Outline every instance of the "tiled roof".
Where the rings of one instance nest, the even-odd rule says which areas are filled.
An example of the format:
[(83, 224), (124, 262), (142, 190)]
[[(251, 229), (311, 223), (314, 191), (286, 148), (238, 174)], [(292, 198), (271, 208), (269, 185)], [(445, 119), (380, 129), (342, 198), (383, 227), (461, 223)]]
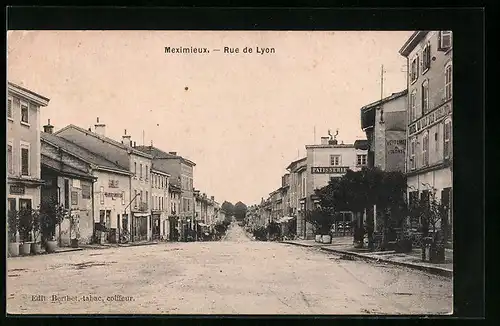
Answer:
[(366, 150), (369, 148), (369, 144), (368, 140), (356, 140), (354, 143), (354, 147), (357, 149)]
[(89, 179), (93, 179), (94, 177), (90, 174), (86, 172), (72, 167), (66, 164), (65, 164), (61, 166), (60, 162), (54, 159), (49, 157), (42, 154), (41, 157), (41, 164), (46, 166), (52, 169), (62, 173), (67, 173)]
[(302, 161), (307, 159), (307, 157), (303, 157), (303, 158), (297, 160), (290, 163), (288, 167), (286, 168), (287, 170), (292, 168), (292, 166)]
[(375, 106), (377, 106), (390, 101), (398, 98), (407, 94), (407, 89), (404, 90), (396, 93), (391, 94), (391, 95), (386, 97), (381, 100), (376, 101), (362, 107), (361, 110), (361, 111), (366, 110)]
[(195, 163), (183, 157), (178, 155), (174, 155), (157, 148), (153, 146), (136, 146), (135, 149), (152, 156), (154, 160), (155, 159), (180, 159), (194, 166), (196, 165)]
[(56, 135), (66, 129), (72, 128), (84, 134), (92, 136), (96, 138), (104, 141), (108, 143), (116, 146), (125, 150), (129, 150), (133, 152), (132, 153), (150, 158), (152, 158), (148, 154), (138, 150), (132, 147), (129, 147), (117, 141), (105, 136), (100, 135), (87, 129), (82, 128), (78, 126), (71, 124), (55, 132)]
[(80, 146), (70, 141), (56, 135), (43, 132), (40, 132), (40, 136), (42, 140), (52, 144), (56, 146), (66, 150), (72, 154), (86, 161), (94, 164), (100, 167), (123, 171), (128, 173), (129, 171), (123, 169), (117, 164), (110, 161), (103, 157), (98, 154), (92, 152), (87, 149)]

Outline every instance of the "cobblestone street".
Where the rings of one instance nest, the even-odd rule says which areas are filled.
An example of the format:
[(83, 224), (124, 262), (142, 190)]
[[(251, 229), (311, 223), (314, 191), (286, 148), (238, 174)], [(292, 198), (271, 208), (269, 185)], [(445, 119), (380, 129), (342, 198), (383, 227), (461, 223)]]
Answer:
[(315, 250), (272, 242), (252, 242), (240, 227), (233, 223), (223, 241), (216, 242), (163, 243), (156, 245), (135, 247), (86, 250), (75, 252), (7, 259), (8, 276), (6, 293), (8, 313), (63, 314), (71, 313), (140, 314), (362, 314), (444, 314), (452, 313), (452, 279), (398, 267), (369, 262), (344, 260), (335, 255)]

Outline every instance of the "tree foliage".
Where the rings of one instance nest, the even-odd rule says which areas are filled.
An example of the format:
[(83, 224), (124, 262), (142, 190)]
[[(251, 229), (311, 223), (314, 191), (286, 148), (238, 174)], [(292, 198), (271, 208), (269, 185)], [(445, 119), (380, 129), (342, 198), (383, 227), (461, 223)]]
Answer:
[(227, 216), (229, 217), (234, 215), (234, 206), (231, 202), (225, 201), (224, 202), (221, 206), (221, 209), (225, 211), (226, 215)]
[(234, 205), (234, 210), (233, 210), (236, 220), (241, 221), (245, 219), (247, 210), (247, 206), (243, 203), (240, 201)]
[(307, 212), (306, 213), (305, 218), (307, 222), (312, 224), (316, 233), (324, 235), (329, 234), (330, 231), (335, 222), (335, 217), (334, 212), (331, 208), (325, 207), (319, 207)]

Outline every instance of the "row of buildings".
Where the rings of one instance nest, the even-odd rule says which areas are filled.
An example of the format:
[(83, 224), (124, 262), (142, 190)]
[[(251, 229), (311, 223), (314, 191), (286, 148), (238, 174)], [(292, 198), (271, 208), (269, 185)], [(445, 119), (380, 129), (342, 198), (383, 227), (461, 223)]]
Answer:
[[(407, 61), (407, 85), (401, 91), (360, 108), (361, 128), (365, 133), (368, 140), (357, 141), (353, 144), (339, 144), (333, 136), (321, 138), (321, 144), (305, 146), (307, 151), (306, 156), (289, 164), (286, 174), (282, 176), (281, 186), (272, 192), (267, 199), (262, 199), (260, 206), (260, 223), (264, 224), (270, 221), (297, 218), (297, 236), (305, 238), (312, 238), (312, 232), (305, 222), (303, 213), (314, 206), (314, 190), (325, 186), (330, 179), (342, 176), (348, 168), (355, 171), (363, 167), (377, 167), (385, 171), (401, 171), (407, 175), (408, 199), (410, 204), (417, 198), (429, 199), (432, 194), (448, 208), (448, 224), (452, 235), (453, 215), (452, 204), (452, 94), (452, 33), (448, 31), (417, 31), (405, 42), (399, 52)], [(365, 214), (377, 214), (375, 210), (370, 210)]]
[(61, 245), (66, 245), (75, 237), (80, 243), (152, 240), (173, 240), (186, 239), (190, 233), (195, 239), (205, 227), (209, 231), (211, 225), (224, 218), (224, 213), (213, 196), (209, 197), (194, 188), (194, 162), (173, 152), (165, 151), (153, 146), (137, 146), (125, 129), (121, 140), (117, 141), (106, 136), (106, 125), (97, 119), (95, 127), (86, 129), (72, 124), (55, 131), (50, 121), (40, 130), (40, 108), (48, 105), (48, 99), (25, 88), (8, 82), (7, 138), (8, 142), (8, 210), (17, 210), (24, 207), (36, 208), (43, 202), (56, 202), (70, 211), (76, 223), (71, 226), (68, 219), (55, 231)]

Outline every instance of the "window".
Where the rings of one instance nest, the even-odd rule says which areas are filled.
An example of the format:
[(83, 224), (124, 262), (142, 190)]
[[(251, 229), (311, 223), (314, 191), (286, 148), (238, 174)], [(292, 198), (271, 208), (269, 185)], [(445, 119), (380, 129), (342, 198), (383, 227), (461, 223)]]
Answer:
[(423, 69), (422, 73), (424, 73), (430, 68), (431, 62), (431, 50), (430, 42), (428, 42), (426, 46), (424, 48), (422, 56), (423, 57), (422, 60), (423, 62), (422, 71)]
[(422, 144), (423, 142), (422, 149), (422, 153), (423, 163), (422, 161), (423, 166), (427, 166), (429, 163), (429, 154), (428, 150), (429, 146), (429, 136), (428, 132), (425, 132), (423, 136)]
[(13, 118), (12, 113), (12, 104), (13, 100), (12, 97), (9, 97), (8, 100), (8, 107), (7, 114), (8, 118), (12, 119)]
[(442, 51), (446, 51), (452, 47), (452, 32), (450, 31), (440, 31), (439, 34), (439, 50)]
[(91, 197), (91, 186), (89, 184), (83, 183), (81, 184), (82, 188), (82, 198), (85, 199), (90, 199)]
[(134, 176), (136, 179), (137, 175), (137, 162), (134, 162)]
[(444, 124), (444, 145), (443, 150), (445, 159), (449, 159), (451, 156), (451, 137), (452, 133), (451, 124), (451, 120), (447, 120)]
[(423, 82), (421, 88), (422, 104), (422, 108), (423, 114), (426, 114), (429, 110), (429, 93), (428, 82), (427, 80)]
[(122, 198), (121, 196), (122, 201), (122, 205), (125, 205), (125, 193), (123, 190), (121, 193)]
[(137, 196), (138, 198), (137, 194), (137, 190), (134, 190), (134, 207), (137, 207)]
[(142, 181), (143, 173), (143, 167), (141, 163), (140, 165), (140, 178)]
[(452, 98), (452, 64), (450, 63), (448, 63), (445, 68), (445, 100), (448, 100)]
[(148, 167), (146, 164), (145, 171), (145, 180), (148, 181)]
[(105, 202), (104, 198), (105, 199), (104, 187), (102, 185), (100, 188), (100, 204), (102, 204), (102, 206)]
[(410, 169), (412, 170), (416, 168), (416, 161), (415, 157), (416, 145), (416, 139), (414, 138), (412, 138), (410, 144)]
[(341, 156), (339, 155), (330, 155), (330, 159), (332, 167), (333, 166), (340, 166), (341, 164)]
[(143, 192), (141, 189), (140, 194), (140, 201), (141, 205), (142, 205), (144, 201), (143, 200)]
[(367, 164), (367, 155), (365, 154), (360, 154), (362, 155), (357, 155), (357, 165), (359, 166), (363, 166)]
[(25, 102), (20, 102), (21, 114), (21, 122), (28, 124), (29, 122), (29, 111), (28, 104)]
[(145, 201), (147, 207), (148, 205), (149, 198), (148, 195), (148, 191), (145, 192), (145, 198), (146, 196)]
[(13, 149), (12, 144), (8, 144), (7, 162), (8, 166), (8, 172), (9, 174), (13, 174)]
[(410, 96), (409, 115), (409, 121), (411, 122), (415, 120), (416, 116), (416, 90), (413, 90)]
[(30, 174), (30, 145), (26, 143), (22, 143), (21, 146), (21, 175), (24, 176), (29, 176)]
[(411, 74), (410, 79), (411, 77), (411, 82), (413, 82), (417, 80), (419, 71), (419, 57), (418, 55), (412, 60), (411, 65)]
[(31, 199), (27, 199), (21, 198), (19, 200), (19, 210), (24, 209), (32, 209), (32, 203)]

